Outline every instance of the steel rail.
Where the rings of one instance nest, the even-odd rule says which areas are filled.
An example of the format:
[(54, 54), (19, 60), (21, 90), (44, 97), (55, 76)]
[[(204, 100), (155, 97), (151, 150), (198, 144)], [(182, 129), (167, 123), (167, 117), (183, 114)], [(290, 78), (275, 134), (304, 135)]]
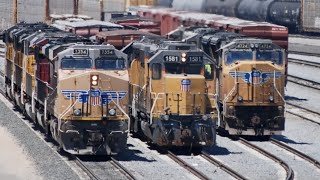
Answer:
[(203, 180), (209, 180), (210, 178), (206, 176), (206, 175), (199, 171), (194, 168), (187, 163), (185, 161), (178, 157), (173, 153), (169, 151), (167, 151), (167, 156), (169, 157), (183, 167), (193, 174), (197, 177)]
[(301, 64), (311, 66), (313, 67), (320, 68), (320, 63), (316, 62), (309, 61), (295, 58), (288, 58), (288, 61), (291, 63)]
[(70, 154), (71, 157), (80, 168), (91, 178), (89, 179), (96, 180), (100, 180), (100, 178), (91, 171), (90, 168), (87, 167), (77, 156)]
[(293, 54), (300, 55), (309, 56), (320, 57), (320, 54), (316, 53), (307, 52), (293, 51), (289, 50), (289, 54)]
[(257, 146), (242, 138), (238, 138), (238, 141), (243, 144), (253, 149), (269, 158), (278, 163), (286, 170), (286, 180), (293, 180), (294, 178), (294, 172), (290, 166), (285, 162), (279, 158), (272, 154)]
[(135, 180), (137, 179), (130, 171), (118, 162), (115, 158), (111, 157), (111, 163), (118, 169), (127, 177), (129, 178), (127, 179)]
[[(316, 87), (319, 86), (320, 86), (320, 83), (315, 81), (310, 80), (295, 76), (291, 75), (288, 75), (288, 77), (288, 81), (289, 81), (296, 84), (304, 86), (310, 88), (318, 90), (320, 90), (320, 87)], [(309, 84), (305, 84), (297, 81), (304, 81), (308, 83)], [(293, 78), (291, 79), (289, 79), (289, 78)], [(313, 85), (310, 85), (311, 84)], [(314, 85), (316, 86), (313, 86)]]
[(273, 138), (270, 139), (271, 143), (272, 143), (292, 153), (296, 155), (309, 162), (315, 166), (320, 169), (320, 162), (309, 156), (287, 145), (286, 144), (279, 141)]
[[(289, 110), (287, 110), (285, 111), (293, 115), (301, 118), (316, 124), (320, 125), (320, 122), (314, 120), (306, 117), (302, 115), (295, 113)], [(287, 102), (287, 105), (293, 106), (293, 107), (301, 109), (308, 112), (308, 113), (312, 113), (320, 117), (320, 113), (318, 112), (313, 111), (301, 106), (293, 104), (289, 102)]]
[(230, 175), (239, 180), (247, 180), (247, 178), (246, 178), (228, 166), (226, 165), (214, 158), (204, 151), (201, 152), (203, 153), (199, 155), (208, 161), (221, 169)]

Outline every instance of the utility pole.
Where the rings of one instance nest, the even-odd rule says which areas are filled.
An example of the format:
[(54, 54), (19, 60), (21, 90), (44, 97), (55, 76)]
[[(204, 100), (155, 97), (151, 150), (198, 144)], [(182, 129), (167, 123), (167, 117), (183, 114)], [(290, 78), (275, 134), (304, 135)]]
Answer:
[(74, 5), (73, 12), (74, 15), (78, 15), (79, 11), (79, 0), (73, 0), (74, 3), (72, 4)]
[(49, 0), (45, 0), (45, 22), (49, 22), (51, 18), (50, 17), (50, 1)]
[(18, 14), (17, 16), (18, 12), (18, 6), (17, 8), (18, 4), (17, 0), (13, 0), (13, 7), (14, 5), (13, 10), (13, 24), (17, 24), (18, 20), (17, 18)]
[(100, 20), (103, 21), (105, 20), (104, 7), (104, 0), (100, 0)]

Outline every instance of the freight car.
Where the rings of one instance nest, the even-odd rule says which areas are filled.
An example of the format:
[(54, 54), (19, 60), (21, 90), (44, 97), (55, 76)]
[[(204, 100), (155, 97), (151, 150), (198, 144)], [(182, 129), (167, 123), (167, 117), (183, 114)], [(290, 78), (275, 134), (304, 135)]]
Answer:
[(178, 11), (170, 8), (154, 8), (140, 7), (138, 10), (138, 14), (143, 17), (156, 19), (161, 22), (161, 35), (165, 36), (172, 31), (182, 26), (186, 27), (199, 26), (206, 26), (221, 30), (243, 34), (247, 36), (260, 38), (271, 39), (273, 42), (286, 49), (288, 48), (288, 30), (286, 27), (268, 23), (264, 22), (257, 22), (242, 20), (237, 18), (227, 17), (219, 15), (211, 14), (196, 12)]
[(61, 31), (43, 24), (27, 24), (21, 23), (3, 32), (6, 45), (5, 78), (6, 94), (15, 101), (16, 105), (28, 116), (45, 131), (46, 135), (51, 136), (58, 142), (59, 146), (67, 152), (74, 154), (114, 154), (124, 149), (126, 145), (128, 130), (128, 100), (129, 80), (127, 68), (127, 56), (110, 45), (93, 45), (89, 39)]
[(215, 127), (217, 115), (216, 106), (216, 98), (214, 94), (215, 88), (215, 78), (213, 70), (214, 63), (212, 59), (194, 45), (177, 42), (162, 42), (146, 40), (133, 43), (124, 50), (128, 55), (131, 62), (129, 68), (130, 76), (131, 94), (130, 101), (132, 102), (130, 111), (132, 128), (133, 132), (142, 134), (148, 138), (151, 142), (160, 146), (171, 147), (170, 146), (200, 148), (204, 146), (211, 146), (215, 144)]
[(311, 32), (319, 33), (320, 31), (318, 20), (320, 17), (320, 11), (316, 10), (320, 8), (320, 2), (311, 0), (222, 0), (211, 0), (203, 1), (191, 2), (184, 0), (174, 0), (172, 4), (174, 9), (179, 10), (189, 10), (198, 11), (217, 14), (236, 17), (242, 19), (250, 20), (255, 21), (264, 21), (288, 27), (291, 32)]
[(217, 64), (217, 86), (219, 117), (218, 126), (233, 135), (249, 135), (269, 137), (270, 135), (279, 134), (284, 130), (285, 118), (284, 114), (285, 102), (284, 96), (286, 65), (286, 51), (269, 40), (246, 38), (245, 37), (239, 38), (237, 34), (224, 33), (204, 36), (202, 42), (208, 52), (218, 59)]

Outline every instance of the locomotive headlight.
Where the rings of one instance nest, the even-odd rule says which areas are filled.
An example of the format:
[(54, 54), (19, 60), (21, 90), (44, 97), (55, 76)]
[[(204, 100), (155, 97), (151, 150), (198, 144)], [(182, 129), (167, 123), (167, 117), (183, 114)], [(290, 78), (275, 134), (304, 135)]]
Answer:
[(165, 115), (164, 114), (163, 119), (167, 121), (170, 119), (169, 116), (170, 115)]
[(97, 86), (98, 85), (98, 81), (99, 77), (98, 75), (92, 75), (91, 78), (91, 85), (93, 86)]
[(182, 62), (186, 62), (186, 58), (184, 57), (180, 60), (182, 60)]
[(186, 53), (182, 53), (181, 57), (182, 55), (182, 58), (186, 58), (187, 54), (186, 56)]
[(269, 96), (269, 100), (270, 102), (274, 102), (274, 97), (273, 96)]
[(253, 48), (254, 48), (254, 44), (250, 44), (250, 47)]
[(75, 116), (80, 116), (81, 114), (81, 110), (79, 109), (75, 109), (73, 113)]
[(96, 75), (94, 75), (90, 78), (94, 81), (97, 81), (98, 80), (98, 76)]
[(238, 102), (242, 102), (243, 101), (243, 97), (242, 96), (238, 96), (237, 100), (238, 98)]
[(114, 109), (110, 109), (108, 113), (109, 113), (110, 116), (115, 116), (116, 114), (116, 110)]
[(233, 115), (234, 113), (234, 107), (233, 106), (229, 106), (229, 114)]
[(96, 81), (92, 81), (91, 85), (92, 84), (94, 86), (95, 86), (99, 83)]
[(208, 120), (208, 116), (207, 115), (203, 115), (202, 118), (204, 121)]

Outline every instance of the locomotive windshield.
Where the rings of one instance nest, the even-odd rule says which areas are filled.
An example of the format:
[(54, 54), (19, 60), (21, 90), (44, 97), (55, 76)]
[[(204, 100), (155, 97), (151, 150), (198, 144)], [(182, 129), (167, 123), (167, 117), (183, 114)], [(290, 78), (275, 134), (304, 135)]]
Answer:
[(61, 61), (61, 68), (64, 69), (87, 69), (92, 68), (92, 63), (91, 59), (87, 58), (82, 58), (66, 57), (68, 58), (63, 58)]
[(201, 72), (202, 64), (190, 64), (172, 63), (165, 63), (165, 70), (167, 74), (180, 74), (184, 73), (189, 74), (200, 74)]
[(264, 51), (258, 50), (256, 53), (256, 60), (259, 61), (271, 61), (277, 64), (282, 64), (283, 59), (282, 56), (282, 52), (280, 51)]
[(109, 58), (105, 57), (107, 58), (99, 58), (95, 60), (95, 65), (96, 69), (115, 70), (120, 70), (125, 68), (125, 61), (124, 59), (114, 58)]
[(228, 53), (227, 51), (226, 60), (226, 64), (231, 64), (238, 61), (251, 60), (253, 59), (253, 52), (251, 51), (229, 51)]

